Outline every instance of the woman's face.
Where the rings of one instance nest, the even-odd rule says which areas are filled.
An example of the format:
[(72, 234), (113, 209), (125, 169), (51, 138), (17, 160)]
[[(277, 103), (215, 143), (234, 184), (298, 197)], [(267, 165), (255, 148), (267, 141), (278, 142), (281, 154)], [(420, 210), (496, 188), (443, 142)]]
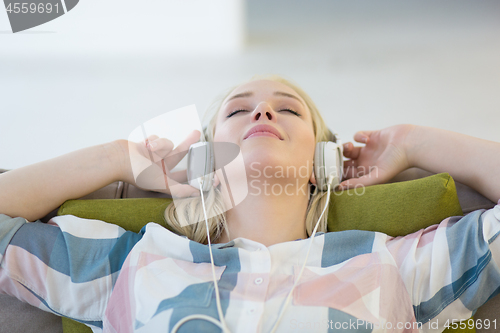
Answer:
[[(235, 143), (240, 146), (247, 169), (247, 176), (252, 177), (252, 173), (262, 175), (262, 170), (267, 166), (266, 175), (274, 174), (280, 168), (290, 168), (289, 173), (293, 172), (294, 167), (298, 177), (308, 179), (312, 171), (312, 160), (314, 155), (315, 139), (310, 111), (302, 98), (291, 88), (284, 84), (269, 80), (256, 80), (242, 85), (233, 90), (224, 101), (218, 113), (214, 137), (214, 141)], [(303, 171), (299, 176), (299, 172), (301, 167)]]

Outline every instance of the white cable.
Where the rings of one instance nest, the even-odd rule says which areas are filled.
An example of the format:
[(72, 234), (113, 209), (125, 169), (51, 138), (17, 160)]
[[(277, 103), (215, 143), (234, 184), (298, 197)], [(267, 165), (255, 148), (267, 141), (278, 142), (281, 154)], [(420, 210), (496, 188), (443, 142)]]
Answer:
[(176, 324), (172, 329), (172, 333), (176, 333), (179, 328), (185, 323), (190, 320), (199, 319), (206, 320), (212, 323), (221, 328), (222, 332), (227, 333), (231, 333), (227, 326), (222, 310), (220, 300), (218, 285), (215, 273), (215, 268), (211, 245), (208, 223), (205, 205), (203, 191), (203, 183), (201, 179), (202, 178), (198, 178), (198, 182), (200, 186), (200, 192), (201, 196), (204, 215), (206, 225), (208, 245), (211, 261), (212, 273), (213, 279), (216, 295), (216, 300), (218, 313), (220, 320), (216, 320), (215, 318), (205, 315), (198, 314), (194, 315), (190, 315), (185, 317), (178, 322)]
[(322, 217), (326, 209), (329, 205), (330, 193), (331, 184), (334, 177), (330, 174), (328, 181), (327, 197), (326, 204), (319, 218), (311, 235), (308, 250), (305, 259), (298, 276), (293, 285), (283, 305), (277, 320), (270, 333), (274, 333), (276, 330), (291, 299), (293, 291), (301, 277), (308, 259), (309, 254), (311, 249), (316, 232)]
[(172, 332), (173, 333), (177, 332), (177, 331), (185, 322), (196, 319), (199, 319), (208, 321), (219, 327), (224, 333), (225, 329), (218, 320), (214, 318), (207, 315), (197, 314), (193, 315), (190, 315), (183, 318), (173, 327)]

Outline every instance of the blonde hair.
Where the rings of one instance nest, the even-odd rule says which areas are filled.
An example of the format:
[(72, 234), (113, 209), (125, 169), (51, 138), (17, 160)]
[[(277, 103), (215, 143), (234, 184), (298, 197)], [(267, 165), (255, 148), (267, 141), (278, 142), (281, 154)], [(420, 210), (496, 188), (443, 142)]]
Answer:
[[(332, 140), (333, 135), (327, 127), (318, 109), (307, 93), (289, 79), (276, 75), (255, 75), (249, 80), (228, 89), (218, 96), (210, 106), (204, 116), (204, 123), (208, 123), (204, 130), (204, 134), (207, 141), (213, 141), (217, 119), (217, 115), (224, 101), (232, 91), (241, 85), (256, 80), (272, 80), (286, 85), (294, 90), (304, 101), (310, 110), (316, 142)], [(207, 244), (207, 239), (205, 223), (199, 223), (189, 224), (189, 221), (204, 221), (202, 204), (200, 196), (183, 200), (175, 205), (171, 203), (165, 210), (165, 220), (172, 229), (180, 234), (200, 243)], [(224, 205), (219, 188), (212, 188), (205, 196), (205, 206), (207, 210), (207, 216), (214, 216), (208, 219), (211, 241), (215, 242), (227, 228)], [(319, 191), (315, 186), (314, 193), (310, 196), (306, 214), (306, 232), (309, 237), (326, 204), (326, 192)], [(327, 219), (328, 215), (326, 212), (319, 223), (318, 232), (327, 232)]]

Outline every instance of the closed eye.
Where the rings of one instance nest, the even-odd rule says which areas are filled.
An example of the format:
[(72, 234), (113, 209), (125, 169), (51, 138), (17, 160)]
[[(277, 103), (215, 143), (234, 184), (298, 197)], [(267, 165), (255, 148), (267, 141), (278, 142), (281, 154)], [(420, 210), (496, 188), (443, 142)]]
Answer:
[(227, 118), (229, 118), (235, 114), (239, 113), (240, 112), (248, 112), (248, 110), (240, 109), (241, 110), (237, 110), (233, 111), (227, 115)]
[(299, 117), (302, 117), (300, 116), (302, 115), (297, 112), (293, 110), (289, 109), (283, 109), (279, 111), (287, 111)]
[[(227, 115), (227, 118), (229, 118), (236, 114), (240, 112), (249, 112), (248, 110), (240, 109), (238, 110), (233, 111)], [(280, 112), (282, 111), (286, 111), (291, 113), (299, 117), (301, 117), (301, 114), (293, 110), (289, 109), (282, 109), (278, 111)]]

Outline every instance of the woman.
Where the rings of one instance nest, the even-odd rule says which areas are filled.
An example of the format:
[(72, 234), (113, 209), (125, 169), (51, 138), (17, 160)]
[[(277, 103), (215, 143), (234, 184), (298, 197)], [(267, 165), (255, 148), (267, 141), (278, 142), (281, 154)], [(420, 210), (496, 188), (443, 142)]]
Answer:
[[(244, 159), (248, 182), (261, 191), (247, 196), (243, 202), (226, 212), (225, 218), (212, 219), (210, 232), (217, 243), (211, 247), (204, 245), (206, 234), (204, 223), (182, 228), (178, 224), (184, 213), (168, 211), (169, 223), (198, 242), (181, 237), (151, 222), (138, 235), (102, 222), (67, 216), (54, 217), (51, 224), (25, 223), (41, 218), (68, 199), (79, 198), (117, 180), (136, 184), (129, 161), (144, 153), (144, 143), (129, 146), (129, 142), (122, 140), (84, 149), (0, 175), (0, 285), (0, 290), (52, 312), (73, 318), (104, 332), (156, 332), (175, 329), (181, 332), (220, 332), (220, 326), (231, 332), (310, 331), (324, 332), (330, 329), (351, 329), (355, 331), (410, 331), (442, 329), (446, 318), (464, 319), (496, 293), (500, 279), (496, 236), (499, 231), (500, 205), (486, 212), (478, 211), (461, 218), (448, 218), (439, 225), (402, 238), (393, 238), (379, 233), (360, 231), (318, 234), (313, 242), (306, 240), (317, 221), (324, 232), (326, 219), (319, 216), (325, 208), (327, 194), (301, 191), (302, 186), (315, 183), (312, 165), (315, 143), (326, 140), (327, 130), (312, 101), (300, 88), (280, 78), (272, 77), (242, 83), (224, 97), (211, 120), (206, 134), (209, 140), (239, 144)], [(399, 125), (376, 131), (357, 132), (354, 139), (366, 146), (355, 148), (351, 142), (344, 145), (345, 165), (351, 176), (359, 176), (358, 171), (376, 168), (378, 173), (342, 181), (342, 188), (383, 183), (404, 169), (415, 166), (433, 172), (449, 172), (455, 180), (470, 186), (497, 203), (500, 198), (500, 176), (495, 173), (500, 162), (500, 144), (438, 129), (408, 125)], [(174, 152), (167, 140), (151, 137), (148, 149), (160, 156), (172, 156), (198, 140), (193, 134)], [(308, 172), (267, 177), (265, 170), (289, 167), (305, 168)], [(294, 185), (291, 195), (265, 195), (264, 188), (276, 185)], [(209, 210), (215, 206), (217, 189), (212, 189), (206, 198)], [(252, 134), (250, 129), (262, 124), (274, 134)], [(212, 283), (211, 249), (213, 254), (217, 284)], [(183, 185), (184, 195), (196, 195), (196, 189)], [(194, 314), (206, 315), (205, 320), (189, 317)], [(48, 184), (61, 184), (57, 188), (48, 190)], [(200, 214), (193, 208), (189, 214)]]

